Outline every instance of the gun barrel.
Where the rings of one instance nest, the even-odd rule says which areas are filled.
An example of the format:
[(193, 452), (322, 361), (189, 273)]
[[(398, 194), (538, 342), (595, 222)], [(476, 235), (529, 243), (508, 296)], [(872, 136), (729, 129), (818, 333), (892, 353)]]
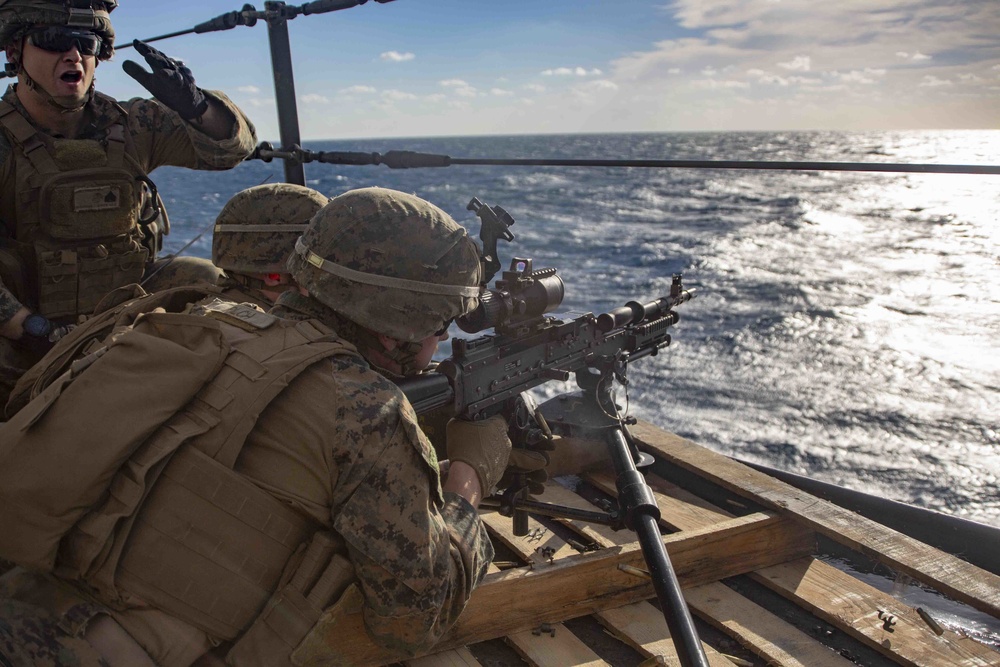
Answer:
[(634, 301), (629, 301), (623, 306), (597, 316), (597, 326), (602, 333), (645, 321), (653, 320), (663, 316), (672, 308), (693, 298), (695, 290), (681, 290), (678, 294), (665, 296), (644, 304)]
[(623, 327), (628, 325), (635, 321), (639, 321), (643, 318), (644, 306), (634, 301), (629, 301), (625, 306), (614, 309), (597, 317), (597, 326), (600, 331), (605, 333), (614, 329)]

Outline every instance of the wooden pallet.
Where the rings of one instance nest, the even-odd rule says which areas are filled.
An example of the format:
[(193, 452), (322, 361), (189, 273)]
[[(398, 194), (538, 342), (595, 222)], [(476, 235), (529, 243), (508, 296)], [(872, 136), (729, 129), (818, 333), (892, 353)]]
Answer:
[[(697, 479), (745, 501), (722, 507), (653, 474), (646, 475), (663, 516), (664, 542), (693, 615), (739, 651), (703, 644), (711, 667), (730, 667), (741, 664), (816, 667), (846, 667), (855, 664), (825, 643), (722, 581), (740, 574), (795, 605), (805, 615), (894, 665), (1000, 666), (1000, 652), (947, 629), (939, 636), (914, 609), (839, 569), (816, 558), (818, 534), (1000, 619), (1000, 577), (794, 488), (732, 460), (644, 423), (631, 431), (643, 449)], [(680, 665), (663, 616), (650, 602), (655, 596), (633, 533), (565, 519), (530, 519), (528, 536), (514, 536), (510, 520), (490, 511), (481, 513), (492, 538), (524, 564), (501, 571), (494, 567), (474, 594), (458, 623), (429, 656), (408, 661), (408, 667), (477, 666), (477, 643), (501, 638), (529, 665), (544, 667), (612, 665), (562, 622), (585, 616), (596, 619), (612, 637), (650, 664)], [(349, 614), (328, 639), (350, 664), (389, 664), (394, 660), (367, 639), (359, 613)], [(538, 500), (593, 510), (588, 499), (551, 482)], [(613, 474), (599, 473), (585, 477), (588, 484), (612, 497), (615, 493)], [(593, 545), (598, 550), (580, 554), (580, 544)], [(880, 616), (893, 615), (895, 624), (886, 627)]]

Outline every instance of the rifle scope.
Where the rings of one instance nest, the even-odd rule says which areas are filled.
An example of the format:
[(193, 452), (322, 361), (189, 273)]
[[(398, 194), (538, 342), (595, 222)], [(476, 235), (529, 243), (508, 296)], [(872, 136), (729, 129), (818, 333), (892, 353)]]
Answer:
[(492, 327), (501, 330), (540, 318), (543, 314), (553, 310), (561, 304), (565, 293), (564, 283), (553, 268), (532, 270), (532, 259), (512, 258), (510, 271), (504, 271), (495, 284), (496, 289), (486, 289), (480, 297), (479, 304), (473, 311), (455, 321), (465, 333), (476, 333)]

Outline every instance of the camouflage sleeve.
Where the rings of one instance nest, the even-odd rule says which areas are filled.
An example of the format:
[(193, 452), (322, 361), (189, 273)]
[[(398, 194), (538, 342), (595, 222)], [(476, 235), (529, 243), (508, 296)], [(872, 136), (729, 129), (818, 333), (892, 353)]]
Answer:
[(380, 444), (372, 446), (379, 454), (363, 468), (367, 471), (362, 479), (351, 480), (352, 491), (348, 500), (334, 514), (334, 527), (345, 539), (365, 601), (364, 615), (366, 628), (374, 641), (399, 654), (411, 655), (436, 643), (458, 618), (476, 585), (482, 580), (494, 551), (475, 509), (457, 494), (442, 494), (433, 450), (417, 426), (412, 409), (394, 386), (370, 397), (371, 405), (360, 404), (357, 414), (380, 414)]
[(254, 126), (244, 113), (223, 93), (216, 91), (205, 91), (207, 96), (222, 104), (234, 118), (233, 129), (230, 136), (221, 140), (215, 140), (200, 131), (197, 124), (185, 122), (173, 111), (153, 99), (135, 98), (124, 104), (129, 116), (129, 128), (147, 171), (165, 165), (185, 167), (202, 170), (224, 170), (234, 167), (253, 151), (257, 142)]
[(0, 280), (0, 324), (5, 324), (23, 307), (16, 297), (4, 286)]

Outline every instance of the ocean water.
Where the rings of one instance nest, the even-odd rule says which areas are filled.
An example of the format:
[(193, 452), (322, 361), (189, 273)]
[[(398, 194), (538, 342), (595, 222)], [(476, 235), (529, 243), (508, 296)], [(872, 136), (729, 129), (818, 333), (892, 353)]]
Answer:
[[(485, 167), (391, 170), (385, 167), (339, 167), (315, 163), (305, 166), (308, 185), (330, 196), (358, 187), (377, 185), (412, 192), (441, 206), (477, 236), (479, 221), (465, 207), (473, 196), (505, 208), (515, 218), (514, 241), (498, 251), (505, 266), (514, 255), (534, 258), (534, 267), (557, 267), (568, 289), (561, 310), (600, 313), (631, 300), (648, 300), (668, 293), (672, 274), (679, 272), (699, 296), (679, 309), (681, 319), (667, 353), (635, 362), (630, 371), (630, 413), (723, 453), (1000, 527), (1000, 176), (613, 168)], [(996, 164), (1000, 154), (1000, 131), (629, 134), (306, 142), (310, 150), (413, 150), (470, 158), (623, 158), (787, 160)], [(166, 246), (172, 251), (201, 234), (187, 252), (210, 257), (212, 222), (227, 199), (242, 188), (283, 178), (282, 164), (255, 161), (216, 175), (164, 167), (152, 175), (167, 203), (173, 227)], [(555, 384), (545, 390), (552, 395), (573, 387)]]

